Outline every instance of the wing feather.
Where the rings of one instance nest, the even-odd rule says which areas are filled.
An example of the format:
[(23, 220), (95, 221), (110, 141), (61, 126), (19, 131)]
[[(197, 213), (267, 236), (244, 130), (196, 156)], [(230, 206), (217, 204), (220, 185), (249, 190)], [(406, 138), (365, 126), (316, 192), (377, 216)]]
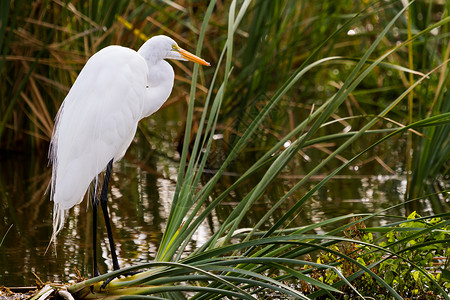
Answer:
[(49, 153), (49, 157), (52, 164), (51, 198), (54, 202), (54, 238), (62, 227), (65, 219), (66, 211), (82, 200), (90, 184), (95, 177), (106, 168), (107, 163), (112, 159), (116, 161), (120, 159), (130, 144), (135, 134), (137, 126), (142, 114), (146, 90), (147, 70), (146, 62), (137, 52), (128, 48), (117, 46), (110, 46), (103, 49), (91, 57), (82, 70), (65, 99), (57, 116)]

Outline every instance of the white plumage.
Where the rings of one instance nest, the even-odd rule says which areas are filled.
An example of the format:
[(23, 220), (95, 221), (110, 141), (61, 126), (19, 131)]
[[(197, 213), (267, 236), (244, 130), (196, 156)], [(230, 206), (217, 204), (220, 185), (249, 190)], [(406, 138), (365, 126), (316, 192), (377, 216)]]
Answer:
[(170, 95), (174, 81), (174, 72), (171, 65), (163, 59), (189, 60), (206, 65), (210, 64), (180, 48), (171, 38), (164, 36), (155, 36), (147, 41), (137, 52), (131, 49), (119, 46), (109, 46), (99, 51), (90, 58), (80, 73), (65, 99), (57, 115), (49, 152), (49, 158), (52, 164), (51, 198), (54, 202), (52, 241), (64, 225), (67, 211), (82, 200), (91, 182), (104, 170), (111, 159), (120, 160), (133, 140), (139, 120), (157, 111)]

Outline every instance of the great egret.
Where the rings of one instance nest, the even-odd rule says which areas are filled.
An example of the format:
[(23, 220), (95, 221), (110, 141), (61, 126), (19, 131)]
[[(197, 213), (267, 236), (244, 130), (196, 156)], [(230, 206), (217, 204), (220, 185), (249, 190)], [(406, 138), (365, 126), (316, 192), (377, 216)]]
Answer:
[(103, 184), (100, 195), (100, 201), (108, 233), (114, 270), (119, 269), (107, 208), (107, 193), (112, 164), (123, 157), (135, 134), (139, 121), (157, 111), (170, 95), (174, 82), (174, 72), (172, 66), (163, 59), (186, 60), (209, 66), (208, 62), (179, 47), (174, 40), (166, 36), (161, 35), (150, 38), (137, 52), (131, 49), (115, 45), (106, 47), (92, 56), (81, 71), (60, 108), (57, 115), (49, 150), (49, 159), (52, 165), (51, 193), (50, 198), (54, 201), (53, 218), (53, 232), (51, 240), (55, 240), (56, 236), (62, 228), (69, 209), (81, 202), (89, 186), (93, 182), (92, 204), (93, 210), (94, 276), (99, 275), (96, 258), (96, 237), (98, 198), (97, 191), (98, 175), (106, 168)]

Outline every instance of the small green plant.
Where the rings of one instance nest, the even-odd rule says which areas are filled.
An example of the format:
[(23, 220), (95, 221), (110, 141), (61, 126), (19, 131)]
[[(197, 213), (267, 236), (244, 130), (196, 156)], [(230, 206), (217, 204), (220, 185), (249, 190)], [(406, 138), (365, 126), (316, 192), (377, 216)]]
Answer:
[[(362, 242), (342, 242), (329, 247), (336, 252), (322, 252), (317, 258), (317, 263), (324, 263), (334, 265), (345, 277), (350, 277), (358, 271), (357, 266), (347, 260), (341, 259), (339, 255), (333, 253), (341, 253), (350, 257), (365, 266), (372, 266), (371, 270), (380, 277), (403, 297), (418, 299), (434, 299), (444, 291), (450, 294), (450, 279), (449, 275), (450, 253), (449, 249), (450, 237), (450, 227), (449, 222), (437, 217), (428, 218), (419, 216), (415, 211), (403, 221), (377, 228), (365, 228), (363, 221), (348, 228), (346, 232), (347, 237)], [(377, 295), (376, 299), (390, 299), (386, 292), (367, 272), (360, 277), (355, 279), (352, 283), (358, 290), (363, 291), (367, 295), (372, 294)], [(333, 285), (341, 279), (328, 269), (313, 271), (312, 277), (326, 284)], [(375, 239), (372, 231), (386, 231), (379, 237)], [(379, 245), (379, 248), (375, 249), (367, 244)], [(343, 292), (352, 292), (345, 287)]]
[[(380, 246), (389, 248), (392, 251), (401, 255), (409, 261), (414, 263), (414, 265), (409, 265), (402, 261), (393, 257), (386, 260), (380, 264), (379, 271), (385, 274), (384, 278), (386, 282), (393, 285), (399, 293), (409, 297), (424, 294), (429, 294), (433, 295), (434, 288), (433, 281), (435, 281), (445, 288), (447, 293), (450, 292), (450, 278), (442, 275), (449, 268), (450, 253), (448, 249), (450, 234), (450, 225), (446, 225), (442, 219), (438, 218), (425, 219), (420, 217), (415, 211), (407, 217), (407, 221), (400, 224), (385, 235), (385, 241), (381, 242)], [(418, 231), (428, 230), (431, 229), (428, 234), (417, 235)]]

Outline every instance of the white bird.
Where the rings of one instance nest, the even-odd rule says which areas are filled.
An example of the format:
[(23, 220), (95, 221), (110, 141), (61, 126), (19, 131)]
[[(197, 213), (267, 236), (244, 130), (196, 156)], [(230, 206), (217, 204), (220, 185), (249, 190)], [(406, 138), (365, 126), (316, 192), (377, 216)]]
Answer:
[(52, 242), (63, 227), (69, 209), (82, 201), (91, 183), (94, 183), (92, 202), (94, 213), (94, 232), (93, 236), (94, 262), (94, 276), (98, 275), (96, 259), (96, 225), (98, 201), (97, 189), (98, 175), (107, 168), (100, 199), (108, 232), (114, 269), (119, 269), (107, 211), (107, 193), (109, 177), (113, 163), (121, 159), (130, 145), (136, 132), (139, 121), (157, 111), (170, 95), (174, 82), (174, 72), (172, 66), (163, 59), (186, 60), (209, 66), (209, 63), (179, 47), (174, 40), (166, 36), (160, 35), (147, 40), (138, 51), (116, 45), (106, 47), (92, 56), (81, 71), (60, 108), (57, 114), (49, 151), (49, 159), (52, 165), (52, 174), (50, 199), (54, 202)]

